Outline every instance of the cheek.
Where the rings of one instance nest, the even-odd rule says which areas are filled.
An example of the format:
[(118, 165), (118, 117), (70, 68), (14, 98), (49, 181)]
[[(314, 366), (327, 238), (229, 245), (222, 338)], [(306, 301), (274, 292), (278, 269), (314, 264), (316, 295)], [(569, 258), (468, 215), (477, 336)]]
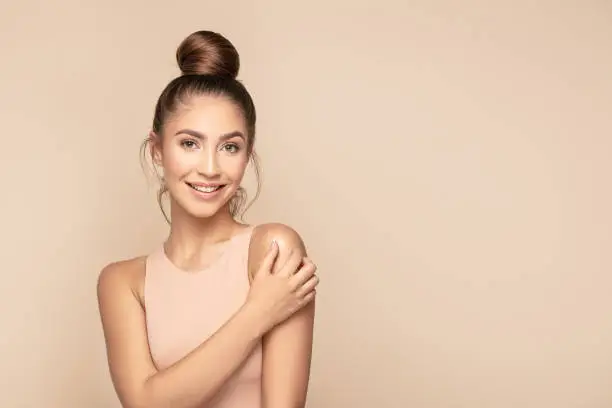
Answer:
[(241, 181), (246, 169), (248, 162), (248, 157), (240, 155), (242, 156), (237, 156), (229, 157), (225, 158), (223, 166), (223, 171), (227, 177), (229, 177), (232, 181), (239, 182)]
[(195, 164), (194, 155), (189, 155), (179, 148), (172, 146), (172, 147), (165, 149), (163, 157), (163, 167), (167, 179), (178, 178), (189, 172), (191, 168), (193, 168)]

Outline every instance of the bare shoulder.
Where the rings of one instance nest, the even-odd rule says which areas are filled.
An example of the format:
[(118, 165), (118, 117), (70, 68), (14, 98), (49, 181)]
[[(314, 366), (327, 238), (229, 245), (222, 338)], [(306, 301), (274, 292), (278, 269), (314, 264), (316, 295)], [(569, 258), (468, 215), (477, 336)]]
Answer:
[(97, 293), (99, 299), (110, 298), (120, 293), (130, 291), (141, 301), (143, 297), (146, 256), (141, 256), (133, 258), (114, 262), (108, 264), (99, 273), (97, 284)]
[(302, 252), (302, 256), (306, 256), (306, 247), (304, 241), (299, 233), (293, 228), (285, 224), (279, 223), (267, 223), (257, 225), (254, 229), (251, 238), (249, 249), (249, 274), (252, 276), (259, 266), (269, 249), (273, 240), (278, 244), (280, 258), (286, 258), (291, 252), (298, 251)]
[(297, 249), (305, 251), (305, 244), (300, 234), (294, 229), (286, 224), (278, 223), (266, 223), (255, 227), (251, 241), (251, 244), (255, 244), (263, 249), (264, 254), (265, 253), (273, 240), (277, 242), (281, 251), (286, 250)]

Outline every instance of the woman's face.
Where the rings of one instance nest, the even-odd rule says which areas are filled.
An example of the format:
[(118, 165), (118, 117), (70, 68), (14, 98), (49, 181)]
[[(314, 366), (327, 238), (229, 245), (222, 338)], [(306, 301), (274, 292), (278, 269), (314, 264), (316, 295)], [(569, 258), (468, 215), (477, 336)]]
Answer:
[(246, 126), (242, 113), (235, 103), (226, 98), (218, 96), (197, 96), (173, 114), (165, 124), (162, 138), (153, 143), (153, 156), (156, 163), (163, 167), (165, 182), (171, 196), (176, 203), (192, 216), (201, 218), (210, 217), (226, 206), (237, 191), (243, 178), (248, 161), (247, 134)]

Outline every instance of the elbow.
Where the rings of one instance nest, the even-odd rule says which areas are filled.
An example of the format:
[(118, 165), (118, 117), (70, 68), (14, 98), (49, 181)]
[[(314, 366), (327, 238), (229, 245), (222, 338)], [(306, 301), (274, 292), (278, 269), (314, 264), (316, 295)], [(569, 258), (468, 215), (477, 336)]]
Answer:
[(163, 397), (162, 399), (157, 391), (155, 378), (152, 376), (145, 380), (144, 384), (141, 386), (139, 391), (132, 400), (132, 405), (125, 406), (131, 408), (169, 408), (173, 405), (169, 401), (165, 401)]
[(130, 396), (121, 401), (122, 408), (196, 408), (201, 406), (209, 401), (212, 397), (208, 396), (202, 398), (195, 398), (186, 394), (178, 395), (177, 394), (171, 395), (165, 387), (160, 387), (160, 382), (155, 378), (151, 377), (141, 386), (137, 392), (133, 392)]
[(168, 406), (161, 403), (159, 398), (156, 398), (154, 392), (150, 379), (147, 379), (144, 384), (140, 385), (137, 389), (130, 390), (132, 391), (117, 392), (122, 408), (167, 408)]

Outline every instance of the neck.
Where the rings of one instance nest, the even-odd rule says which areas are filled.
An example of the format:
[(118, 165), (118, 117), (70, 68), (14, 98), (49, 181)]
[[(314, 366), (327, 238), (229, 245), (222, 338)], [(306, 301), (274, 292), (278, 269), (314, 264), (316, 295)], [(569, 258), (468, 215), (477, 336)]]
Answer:
[(184, 211), (184, 209), (174, 202), (171, 202), (171, 226), (169, 235), (166, 243), (166, 247), (169, 251), (174, 252), (178, 251), (187, 254), (200, 252), (203, 248), (211, 246), (229, 239), (233, 236), (242, 225), (234, 219), (230, 213), (228, 205), (219, 210), (215, 215), (207, 218), (196, 218)]

